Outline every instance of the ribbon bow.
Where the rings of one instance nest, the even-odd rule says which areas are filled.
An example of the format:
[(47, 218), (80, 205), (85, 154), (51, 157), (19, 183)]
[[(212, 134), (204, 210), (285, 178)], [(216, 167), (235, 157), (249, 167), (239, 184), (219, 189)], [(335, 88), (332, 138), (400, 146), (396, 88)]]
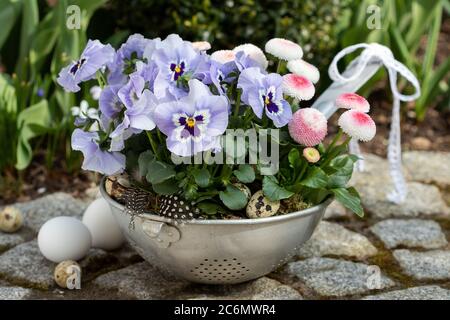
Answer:
[[(335, 56), (329, 68), (329, 76), (333, 81), (343, 83), (353, 81), (360, 77), (369, 63), (377, 63), (385, 66), (388, 72), (391, 90), (393, 94), (393, 103), (391, 125), (391, 129), (389, 134), (388, 155), (389, 169), (394, 185), (394, 189), (387, 196), (390, 201), (398, 204), (405, 200), (407, 193), (407, 188), (402, 169), (401, 150), (400, 109), (400, 101), (412, 101), (416, 99), (420, 96), (420, 86), (418, 80), (407, 67), (395, 59), (392, 52), (388, 47), (375, 43), (368, 44), (362, 43), (346, 47)], [(339, 60), (348, 54), (359, 49), (364, 49), (358, 58), (353, 61), (350, 70), (354, 70), (352, 73), (346, 72), (347, 77), (344, 77), (339, 71), (337, 65)], [(399, 92), (397, 86), (397, 75), (399, 74), (409, 81), (415, 89), (415, 93), (411, 95), (404, 95)], [(350, 152), (358, 154), (360, 153), (357, 140), (352, 139), (350, 146)], [(358, 161), (357, 168), (362, 171), (363, 169), (363, 161)]]

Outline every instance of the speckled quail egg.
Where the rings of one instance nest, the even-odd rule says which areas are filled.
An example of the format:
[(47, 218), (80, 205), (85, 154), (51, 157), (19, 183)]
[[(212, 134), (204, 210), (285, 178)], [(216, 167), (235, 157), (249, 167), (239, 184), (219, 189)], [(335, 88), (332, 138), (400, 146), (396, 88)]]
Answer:
[(22, 214), (19, 209), (10, 206), (5, 208), (0, 212), (0, 230), (4, 232), (11, 233), (16, 231), (20, 229), (23, 223), (23, 218)]
[(248, 186), (244, 185), (246, 184), (238, 183), (234, 183), (233, 186), (234, 186), (245, 194), (248, 201), (251, 197), (251, 191)]
[(81, 268), (77, 262), (70, 260), (65, 260), (58, 264), (55, 269), (54, 274), (54, 280), (60, 287), (64, 288), (68, 288), (68, 280), (71, 282), (69, 287), (75, 287), (77, 281), (81, 281)]
[(253, 195), (249, 201), (246, 209), (246, 213), (248, 218), (256, 218), (269, 217), (275, 215), (278, 211), (280, 207), (280, 201), (272, 201), (265, 196), (264, 195), (262, 189)]

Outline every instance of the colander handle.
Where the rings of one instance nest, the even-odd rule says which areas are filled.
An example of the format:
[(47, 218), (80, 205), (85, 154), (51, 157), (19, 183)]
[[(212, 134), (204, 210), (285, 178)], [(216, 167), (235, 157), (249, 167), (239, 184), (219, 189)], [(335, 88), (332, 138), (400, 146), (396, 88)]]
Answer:
[(163, 248), (168, 248), (171, 244), (176, 242), (180, 240), (181, 236), (180, 231), (176, 227), (169, 224), (161, 221), (151, 220), (145, 220), (142, 225), (142, 230), (149, 238), (153, 240), (158, 247)]

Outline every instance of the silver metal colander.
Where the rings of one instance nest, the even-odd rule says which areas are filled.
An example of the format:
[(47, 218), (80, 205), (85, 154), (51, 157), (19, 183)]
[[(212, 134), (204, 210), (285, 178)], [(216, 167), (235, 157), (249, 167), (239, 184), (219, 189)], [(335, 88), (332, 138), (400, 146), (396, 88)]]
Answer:
[[(190, 281), (211, 284), (230, 284), (244, 282), (267, 274), (286, 263), (310, 237), (324, 214), (331, 199), (312, 208), (284, 215), (266, 218), (234, 220), (191, 220), (177, 225), (173, 220), (149, 213), (135, 216), (134, 229), (129, 228), (131, 216), (125, 213), (124, 207), (109, 197), (102, 182), (101, 193), (108, 202), (125, 236), (138, 253), (151, 263)], [(328, 119), (337, 109), (334, 101), (338, 95), (345, 92), (355, 92), (375, 74), (383, 62), (374, 56), (364, 68), (360, 68), (357, 60), (353, 61), (347, 68), (343, 75), (350, 80), (343, 82), (333, 82), (311, 106), (321, 111)], [(351, 77), (355, 72), (359, 72), (359, 76)]]
[(240, 283), (266, 275), (285, 263), (294, 255), (302, 244), (309, 239), (331, 200), (317, 206), (298, 212), (266, 218), (234, 220), (189, 220), (182, 223), (176, 223), (172, 220), (150, 213), (146, 213), (134, 217), (134, 228), (129, 228), (131, 216), (125, 212), (125, 208), (107, 195), (102, 182), (101, 193), (110, 205), (113, 213), (128, 241), (142, 257), (154, 265), (175, 275), (194, 282), (210, 284), (229, 284)]

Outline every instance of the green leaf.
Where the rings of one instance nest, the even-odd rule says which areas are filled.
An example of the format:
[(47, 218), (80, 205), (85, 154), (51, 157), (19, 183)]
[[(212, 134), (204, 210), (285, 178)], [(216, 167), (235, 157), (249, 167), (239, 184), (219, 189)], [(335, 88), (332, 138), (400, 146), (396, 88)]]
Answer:
[(418, 119), (423, 120), (426, 110), (429, 105), (434, 98), (435, 100), (439, 87), (439, 82), (443, 80), (447, 75), (450, 71), (450, 56), (445, 61), (440, 64), (434, 71), (429, 71), (426, 77), (422, 86), (422, 92), (420, 98), (416, 102), (416, 107), (415, 107)]
[(247, 203), (247, 198), (245, 194), (237, 188), (231, 185), (228, 185), (225, 191), (221, 191), (219, 194), (220, 199), (221, 199), (225, 206), (232, 210), (240, 210), (246, 207)]
[(28, 60), (25, 60), (28, 54), (31, 41), (39, 22), (39, 10), (37, 0), (28, 0), (23, 2), (22, 18), (22, 22), (20, 40), (20, 45), (18, 61), (16, 68), (16, 72), (23, 78), (25, 70), (28, 64)]
[(16, 168), (19, 170), (25, 169), (31, 161), (32, 157), (32, 148), (30, 144), (30, 140), (47, 132), (50, 126), (50, 115), (47, 100), (42, 100), (42, 101), (23, 110), (19, 115), (17, 122), (19, 133), (17, 152)]
[(0, 1), (0, 19), (1, 23), (0, 34), (0, 50), (7, 39), (13, 27), (20, 12), (21, 8), (23, 4), (23, 1), (8, 0)]
[(407, 46), (400, 31), (397, 26), (392, 25), (389, 27), (389, 31), (392, 37), (395, 41), (393, 41), (393, 45), (395, 45), (398, 49), (400, 55), (402, 59), (405, 63), (408, 68), (414, 70), (414, 55), (410, 53), (410, 51)]
[(203, 168), (199, 169), (196, 169), (192, 171), (195, 181), (200, 187), (205, 188), (209, 186), (210, 182), (210, 174), (208, 170), (209, 169)]
[(291, 173), (291, 181), (295, 181), (297, 178), (301, 178), (299, 176), (300, 172), (302, 172), (302, 168), (305, 164), (304, 162), (304, 158), (300, 156), (300, 153), (298, 149), (294, 148), (292, 148), (289, 153), (288, 155), (288, 159), (290, 166), (293, 170), (293, 173)]
[(277, 179), (273, 176), (264, 176), (263, 181), (263, 192), (270, 200), (275, 201), (283, 199), (286, 199), (290, 197), (295, 193), (292, 192), (287, 190), (279, 185)]
[(362, 217), (364, 216), (364, 211), (362, 207), (361, 202), (359, 195), (353, 187), (345, 189), (346, 188), (338, 188), (330, 190), (335, 194), (336, 200), (340, 202), (341, 204), (355, 213), (359, 216)]
[(208, 215), (215, 215), (219, 212), (223, 211), (222, 207), (218, 204), (213, 202), (205, 201), (203, 202), (201, 202), (196, 205), (201, 211)]
[(170, 195), (174, 194), (178, 192), (178, 189), (176, 181), (174, 179), (170, 179), (163, 182), (155, 184), (152, 184), (152, 187), (155, 192), (161, 195)]
[(6, 166), (13, 166), (16, 162), (17, 136), (17, 101), (15, 88), (11, 85), (9, 77), (4, 74), (0, 74), (0, 136), (9, 138), (0, 138), (0, 148), (3, 152), (3, 154), (0, 158), (0, 171)]
[(302, 185), (310, 188), (317, 189), (326, 188), (328, 184), (328, 178), (327, 174), (320, 168), (314, 166), (309, 169), (305, 178), (299, 183)]
[(153, 153), (149, 150), (140, 154), (138, 159), (139, 173), (141, 177), (146, 176), (148, 172), (148, 168), (149, 164), (155, 160), (155, 157)]
[(255, 174), (254, 170), (252, 166), (248, 164), (240, 164), (238, 170), (234, 170), (233, 173), (241, 183), (252, 183), (255, 179)]
[(356, 160), (353, 155), (345, 155), (337, 157), (330, 162), (330, 166), (337, 171), (329, 177), (328, 184), (328, 188), (345, 188), (353, 173), (354, 164)]
[(423, 68), (422, 66), (423, 73), (427, 73), (427, 72), (432, 70), (434, 65), (435, 59), (440, 33), (442, 17), (442, 5), (439, 4), (436, 8), (434, 15), (435, 17), (432, 26), (429, 31), (427, 39), (427, 44), (423, 61)]
[(414, 47), (419, 45), (420, 41), (425, 29), (430, 25), (430, 20), (435, 18), (433, 14), (429, 14), (434, 11), (436, 6), (440, 5), (440, 1), (420, 0), (413, 0), (411, 5), (412, 15), (413, 15), (412, 22), (405, 37), (408, 47)]
[(175, 171), (172, 165), (167, 164), (159, 161), (153, 161), (148, 164), (146, 177), (147, 181), (151, 183), (152, 185), (155, 184), (159, 184), (171, 178), (175, 177), (176, 172)]

